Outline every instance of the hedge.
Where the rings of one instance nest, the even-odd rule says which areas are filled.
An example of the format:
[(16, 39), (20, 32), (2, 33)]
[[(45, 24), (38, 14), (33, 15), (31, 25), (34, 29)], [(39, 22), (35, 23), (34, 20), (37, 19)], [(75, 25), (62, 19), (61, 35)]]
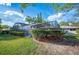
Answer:
[(50, 29), (35, 29), (31, 30), (31, 33), (33, 37), (37, 38), (41, 37), (54, 36), (61, 36), (65, 33), (61, 30), (57, 30), (59, 31), (51, 29)]

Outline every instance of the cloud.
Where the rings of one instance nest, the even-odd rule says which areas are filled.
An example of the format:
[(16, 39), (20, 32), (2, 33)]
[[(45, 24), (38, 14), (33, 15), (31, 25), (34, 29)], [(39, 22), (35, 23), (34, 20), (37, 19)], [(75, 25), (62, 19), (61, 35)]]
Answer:
[[(0, 17), (4, 22), (7, 26), (9, 24), (11, 27), (14, 23), (19, 22), (25, 22), (24, 18), (26, 17), (21, 13), (16, 11), (10, 10), (6, 10), (4, 11), (0, 11)], [(12, 23), (12, 24), (11, 25), (11, 23)]]
[(64, 13), (59, 13), (57, 14), (56, 14), (48, 16), (47, 20), (48, 18), (48, 22), (49, 21), (57, 20), (58, 19), (64, 15)]
[[(57, 20), (59, 22), (64, 21), (62, 20), (67, 21), (74, 21), (74, 19), (76, 16), (75, 16), (78, 12), (77, 13), (77, 9), (73, 9), (67, 12), (60, 13), (48, 16), (47, 20), (48, 18), (48, 22), (49, 21)], [(77, 17), (77, 18), (78, 18), (79, 17)]]
[(77, 10), (78, 9), (73, 9), (67, 12), (64, 13), (66, 14), (62, 17), (60, 18), (67, 21), (73, 21), (75, 17), (76, 17), (78, 16), (74, 16), (78, 13)]
[(8, 21), (4, 21), (3, 19), (2, 23), (3, 25), (7, 25), (12, 27), (14, 24), (15, 23)]
[(9, 6), (11, 6), (11, 3), (0, 3), (0, 5)]
[(17, 15), (23, 18), (24, 18), (24, 15), (23, 14), (16, 11), (8, 10), (3, 13), (6, 15), (11, 15), (9, 16), (16, 15)]

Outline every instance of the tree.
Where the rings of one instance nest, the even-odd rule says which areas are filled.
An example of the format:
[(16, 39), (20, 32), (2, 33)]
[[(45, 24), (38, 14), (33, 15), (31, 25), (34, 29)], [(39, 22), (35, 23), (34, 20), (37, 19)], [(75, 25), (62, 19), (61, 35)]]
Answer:
[(33, 17), (27, 16), (25, 19), (25, 21), (29, 23), (29, 24), (33, 24), (44, 23), (46, 22), (43, 18), (41, 13), (40, 13), (38, 14), (36, 15), (38, 16), (31, 18)]
[(35, 6), (37, 4), (31, 3), (20, 3), (20, 7), (22, 14), (24, 11), (24, 9), (30, 6)]
[[(54, 7), (55, 12), (63, 11), (67, 11), (74, 8), (77, 8), (79, 12), (79, 4), (78, 6), (79, 3), (51, 3), (50, 5), (51, 5), (53, 9)], [(29, 6), (35, 6), (37, 4), (33, 3), (20, 3), (20, 7), (22, 10), (28, 7)], [(49, 4), (44, 4), (47, 6)]]
[(0, 28), (1, 26), (1, 18), (0, 20)]
[(72, 22), (72, 25), (75, 26), (79, 26), (79, 22)]
[(0, 31), (2, 28), (1, 24), (2, 22), (0, 18), (0, 20)]
[(11, 28), (7, 25), (1, 25), (2, 29), (6, 29)]
[(67, 22), (63, 21), (59, 23), (61, 24), (59, 25), (64, 26), (62, 25), (67, 26), (70, 24)]
[(29, 23), (30, 25), (33, 21), (33, 19), (29, 16), (27, 16), (25, 19), (25, 21)]
[(51, 4), (54, 9), (56, 12), (63, 11), (68, 11), (74, 8), (78, 8), (79, 7), (78, 4), (72, 3), (62, 3), (64, 4), (58, 3), (53, 3)]
[(36, 14), (38, 15), (36, 16), (34, 21), (36, 22), (34, 23), (45, 23), (45, 20), (43, 18), (41, 13), (38, 13), (40, 14)]
[[(76, 8), (78, 12), (76, 13), (78, 14), (74, 15), (79, 17), (79, 3), (52, 3), (49, 5), (51, 5), (55, 12), (56, 13), (60, 12), (64, 12), (65, 11), (66, 12), (70, 10), (75, 8), (75, 10)], [(31, 3), (27, 3), (29, 4), (25, 3), (21, 3), (20, 5), (22, 10), (29, 6), (33, 6), (37, 4), (33, 3), (35, 4)], [(47, 6), (48, 4), (44, 4)], [(41, 20), (40, 19), (40, 21), (41, 21)], [(36, 20), (36, 22), (37, 22), (37, 21)]]

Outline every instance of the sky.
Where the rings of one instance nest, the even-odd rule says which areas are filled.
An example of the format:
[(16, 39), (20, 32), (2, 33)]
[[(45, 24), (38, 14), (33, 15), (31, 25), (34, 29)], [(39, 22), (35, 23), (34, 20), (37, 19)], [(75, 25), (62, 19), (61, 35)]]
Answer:
[(73, 18), (73, 16), (77, 13), (76, 9), (73, 9), (67, 12), (64, 12), (60, 13), (62, 12), (56, 13), (55, 14), (54, 9), (53, 6), (52, 8), (50, 4), (46, 5), (42, 3), (38, 3), (34, 6), (30, 6), (24, 9), (24, 10), (23, 14), (20, 9), (19, 3), (0, 3), (0, 17), (2, 20), (3, 24), (7, 24), (8, 25), (13, 26), (14, 23), (19, 22), (25, 22), (24, 18), (25, 20), (25, 16), (29, 16), (34, 17), (39, 13), (41, 12), (43, 16), (44, 20), (50, 21), (57, 20), (59, 22), (64, 21), (68, 21), (68, 20)]

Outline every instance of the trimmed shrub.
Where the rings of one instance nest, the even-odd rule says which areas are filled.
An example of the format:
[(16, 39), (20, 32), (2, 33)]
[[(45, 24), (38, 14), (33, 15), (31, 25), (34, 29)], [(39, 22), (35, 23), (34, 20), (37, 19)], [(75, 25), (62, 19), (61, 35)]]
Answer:
[(11, 29), (10, 34), (20, 36), (24, 36), (26, 32), (27, 33), (29, 32), (27, 31), (21, 31), (17, 30), (19, 31), (13, 30), (12, 31)]
[(79, 35), (79, 29), (78, 29), (76, 31)]
[(45, 38), (48, 39), (51, 37), (51, 39), (54, 37), (58, 39), (59, 38), (63, 36), (64, 32), (61, 30), (48, 29), (33, 29), (32, 31), (31, 29), (32, 36), (37, 39), (41, 38), (42, 40), (42, 38), (45, 39)]

